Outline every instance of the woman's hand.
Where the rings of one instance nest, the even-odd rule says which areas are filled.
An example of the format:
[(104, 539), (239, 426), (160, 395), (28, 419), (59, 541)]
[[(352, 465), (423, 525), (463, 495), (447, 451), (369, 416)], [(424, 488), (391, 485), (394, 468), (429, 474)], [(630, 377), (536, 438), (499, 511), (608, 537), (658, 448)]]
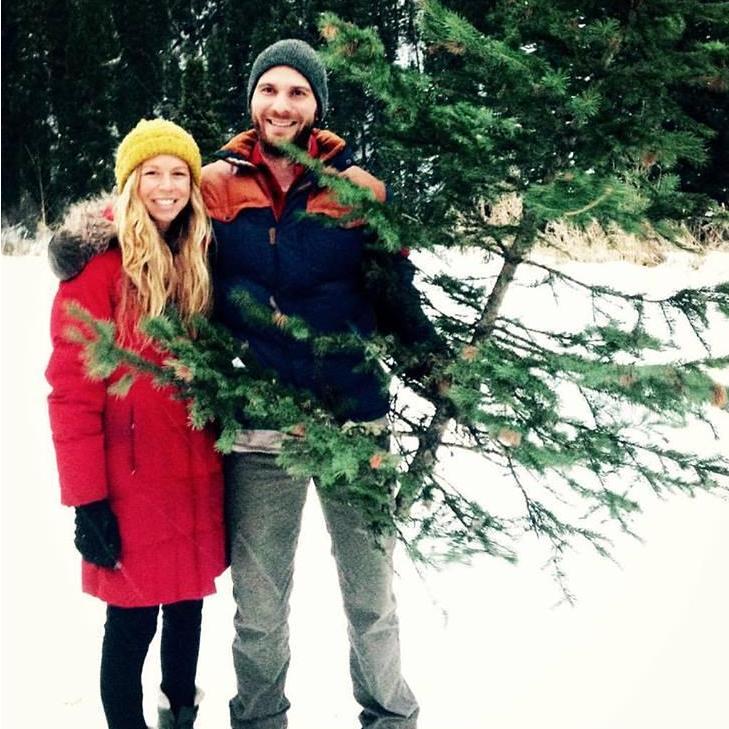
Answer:
[(75, 536), (74, 543), (84, 560), (101, 567), (112, 568), (117, 566), (121, 550), (121, 541), (116, 517), (111, 509), (107, 498), (75, 507), (76, 512), (75, 521)]

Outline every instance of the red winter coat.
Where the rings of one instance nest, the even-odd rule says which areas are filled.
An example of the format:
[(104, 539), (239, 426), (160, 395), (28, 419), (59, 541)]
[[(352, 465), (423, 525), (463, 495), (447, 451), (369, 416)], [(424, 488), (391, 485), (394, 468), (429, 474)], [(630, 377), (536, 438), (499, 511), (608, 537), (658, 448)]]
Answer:
[[(121, 371), (104, 381), (90, 381), (80, 358), (81, 347), (66, 337), (67, 326), (79, 324), (65, 311), (68, 301), (76, 301), (98, 319), (115, 320), (122, 277), (121, 257), (118, 248), (96, 256), (77, 277), (60, 284), (53, 307), (51, 321), (53, 352), (45, 375), (53, 388), (48, 400), (51, 425), (56, 452), (62, 501), (65, 505), (80, 505), (107, 497), (118, 519), (121, 538), (120, 569), (109, 569), (82, 562), (82, 590), (115, 605), (125, 607), (147, 606), (200, 598), (215, 591), (214, 578), (225, 569), (223, 510), (223, 484), (220, 458), (213, 448), (214, 436), (209, 430), (191, 430), (185, 403), (172, 397), (171, 389), (156, 389), (148, 376), (137, 377), (127, 395), (119, 398), (108, 393), (106, 388), (121, 377)], [(160, 361), (163, 356), (149, 345), (136, 350), (151, 360)]]

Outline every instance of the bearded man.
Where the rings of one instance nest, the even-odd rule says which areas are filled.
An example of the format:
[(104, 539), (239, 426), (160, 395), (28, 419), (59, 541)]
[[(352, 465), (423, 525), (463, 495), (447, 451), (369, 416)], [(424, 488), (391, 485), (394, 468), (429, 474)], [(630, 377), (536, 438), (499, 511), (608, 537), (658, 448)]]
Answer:
[[(212, 259), (217, 316), (265, 367), (275, 371), (281, 382), (312, 394), (342, 423), (358, 423), (386, 435), (389, 398), (380, 376), (366, 367), (363, 351), (315, 353), (308, 342), (295, 339), (277, 324), (289, 316), (300, 317), (313, 331), (324, 334), (356, 332), (364, 338), (376, 331), (394, 334), (404, 345), (434, 341), (435, 332), (422, 311), (412, 280), (413, 266), (403, 254), (389, 256), (396, 281), (395, 300), (374, 299), (362, 280), (372, 236), (364, 224), (331, 225), (348, 212), (312, 173), (290, 159), (279, 145), (291, 142), (385, 200), (385, 185), (354, 165), (344, 140), (318, 127), (327, 110), (328, 92), (325, 68), (314, 50), (303, 41), (288, 39), (270, 45), (255, 59), (248, 83), (248, 105), (254, 128), (237, 135), (216, 154), (218, 160), (204, 168), (202, 190), (215, 232), (216, 246)], [(250, 422), (226, 462), (227, 514), (236, 611), (233, 651), (239, 691), (229, 704), (233, 729), (284, 729), (289, 703), (283, 690), (290, 656), (287, 618), (295, 552), (309, 479), (293, 478), (275, 462), (282, 443), (284, 423)], [(374, 538), (357, 506), (319, 494), (332, 545), (349, 629), (351, 674), (362, 726), (371, 729), (415, 729), (419, 705), (401, 674), (398, 621), (392, 587), (394, 538)], [(248, 315), (240, 303), (240, 292), (271, 312), (270, 325)]]

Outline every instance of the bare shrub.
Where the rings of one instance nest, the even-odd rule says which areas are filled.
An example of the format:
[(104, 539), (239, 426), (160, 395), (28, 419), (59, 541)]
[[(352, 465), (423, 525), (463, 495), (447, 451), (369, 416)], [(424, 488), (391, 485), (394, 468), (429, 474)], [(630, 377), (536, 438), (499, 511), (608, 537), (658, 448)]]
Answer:
[(1, 245), (2, 255), (41, 255), (46, 252), (51, 232), (45, 225), (39, 224), (35, 231), (31, 231), (22, 223), (10, 224), (4, 219), (1, 226)]

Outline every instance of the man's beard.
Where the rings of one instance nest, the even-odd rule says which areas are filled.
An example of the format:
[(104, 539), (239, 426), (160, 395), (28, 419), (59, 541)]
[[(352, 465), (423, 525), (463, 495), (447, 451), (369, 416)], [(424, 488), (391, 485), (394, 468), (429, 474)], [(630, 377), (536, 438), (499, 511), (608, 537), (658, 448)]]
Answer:
[[(287, 156), (284, 149), (269, 141), (263, 136), (261, 125), (258, 121), (254, 121), (254, 126), (263, 152), (269, 156), (282, 158)], [(291, 143), (305, 151), (308, 149), (309, 140), (313, 127), (313, 123), (303, 126)]]

